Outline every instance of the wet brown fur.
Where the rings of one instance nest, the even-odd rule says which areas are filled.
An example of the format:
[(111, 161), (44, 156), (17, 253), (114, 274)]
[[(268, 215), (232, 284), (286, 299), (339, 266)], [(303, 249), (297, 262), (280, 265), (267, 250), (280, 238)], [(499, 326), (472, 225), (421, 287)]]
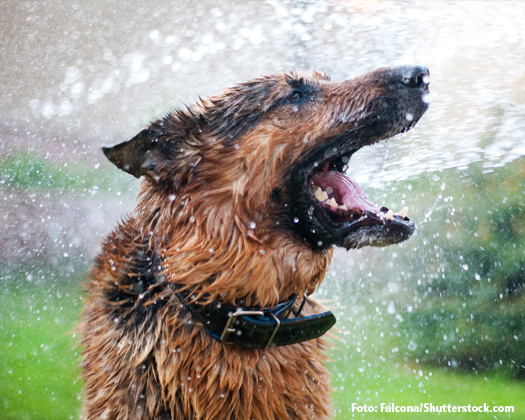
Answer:
[[(141, 168), (145, 176), (135, 211), (119, 225), (107, 239), (92, 271), (83, 320), (83, 368), (85, 380), (84, 419), (323, 419), (332, 417), (330, 375), (324, 364), (326, 343), (321, 339), (266, 350), (249, 350), (213, 339), (185, 310), (167, 285), (171, 282), (187, 285), (201, 295), (207, 293), (211, 299), (242, 306), (272, 306), (294, 295), (311, 294), (324, 278), (332, 256), (332, 248), (314, 249), (282, 219), (283, 200), (291, 193), (289, 183), (292, 169), (321, 144), (364, 118), (362, 105), (381, 93), (373, 75), (338, 83), (331, 82), (323, 75), (314, 72), (310, 74), (283, 74), (240, 85), (195, 106), (175, 112), (153, 124), (138, 136), (150, 135), (170, 144), (152, 152)], [(321, 92), (316, 107), (273, 106), (288, 94), (297, 79)], [(313, 300), (303, 314), (320, 312)], [(373, 133), (366, 138), (369, 143), (375, 141)]]

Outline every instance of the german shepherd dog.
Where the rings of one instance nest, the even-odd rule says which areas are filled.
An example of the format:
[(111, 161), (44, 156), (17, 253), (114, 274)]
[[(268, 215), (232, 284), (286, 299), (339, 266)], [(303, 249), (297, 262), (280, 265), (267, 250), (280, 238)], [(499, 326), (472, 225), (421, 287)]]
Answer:
[(112, 163), (135, 177), (144, 177), (135, 211), (108, 236), (92, 270), (82, 322), (83, 370), (85, 393), (83, 412), (84, 419), (323, 419), (332, 417), (330, 376), (324, 364), (326, 343), (321, 337), (336, 322), (334, 317), (309, 296), (324, 279), (335, 245), (347, 249), (394, 244), (408, 239), (416, 228), (405, 209), (396, 214), (369, 201), (359, 185), (345, 174), (352, 156), (358, 149), (411, 129), (427, 109), (429, 71), (423, 66), (407, 66), (379, 69), (349, 80), (333, 83), (324, 74), (293, 72), (254, 79), (156, 121), (129, 141), (102, 150)]

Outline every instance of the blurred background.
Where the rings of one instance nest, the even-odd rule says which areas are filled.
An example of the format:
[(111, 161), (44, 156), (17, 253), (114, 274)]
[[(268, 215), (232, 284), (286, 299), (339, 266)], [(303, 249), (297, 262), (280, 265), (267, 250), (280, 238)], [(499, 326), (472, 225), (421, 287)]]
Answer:
[(383, 66), (418, 63), (431, 68), (431, 107), (413, 131), (359, 152), (352, 158), (350, 172), (374, 202), (398, 210), (406, 205), (418, 228), (414, 237), (399, 246), (336, 253), (328, 275), (318, 293), (338, 317), (339, 339), (334, 341), (329, 366), (333, 374), (334, 412), (336, 419), (428, 419), (438, 415), (352, 413), (351, 404), (433, 404), (514, 406), (515, 414), (453, 414), (453, 419), (525, 418), (525, 24), (525, 2), (270, 1), (197, 1), (165, 2), (40, 2), (0, 1), (0, 419), (77, 419), (82, 402), (76, 330), (83, 299), (82, 283), (103, 238), (122, 216), (132, 211), (140, 183), (112, 166), (103, 156), (99, 146), (128, 140), (152, 119), (239, 82), (261, 75), (297, 68), (324, 71), (337, 81)]

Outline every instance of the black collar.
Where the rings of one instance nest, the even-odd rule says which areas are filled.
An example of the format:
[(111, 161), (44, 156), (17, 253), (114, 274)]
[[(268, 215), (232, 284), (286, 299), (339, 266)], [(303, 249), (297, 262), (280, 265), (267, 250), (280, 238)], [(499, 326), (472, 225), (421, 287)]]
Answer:
[(216, 339), (226, 343), (233, 343), (249, 349), (266, 349), (270, 347), (283, 346), (302, 342), (318, 338), (327, 332), (336, 322), (335, 316), (329, 311), (309, 316), (286, 319), (296, 299), (295, 295), (288, 300), (270, 308), (244, 307), (239, 307), (223, 304), (217, 301), (207, 304), (197, 302), (189, 290), (180, 290), (181, 286), (172, 283), (171, 286), (177, 297), (185, 307), (197, 320), (201, 322), (209, 334)]

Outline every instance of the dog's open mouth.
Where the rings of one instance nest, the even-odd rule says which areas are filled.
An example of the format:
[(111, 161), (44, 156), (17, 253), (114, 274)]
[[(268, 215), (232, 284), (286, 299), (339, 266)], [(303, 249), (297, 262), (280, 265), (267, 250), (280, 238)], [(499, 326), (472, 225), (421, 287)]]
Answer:
[[(415, 231), (415, 223), (407, 216), (409, 208), (405, 207), (397, 212), (385, 207), (380, 208), (368, 199), (366, 195), (357, 182), (345, 174), (349, 160), (354, 151), (318, 164), (314, 164), (314, 168), (307, 177), (306, 184), (307, 194), (310, 200), (309, 215), (317, 221), (322, 227), (322, 231), (330, 234), (333, 243), (349, 248), (358, 248), (364, 246), (385, 246), (406, 240)], [(318, 235), (318, 246), (323, 246), (324, 239)]]
[(288, 224), (304, 241), (314, 248), (325, 250), (334, 245), (349, 249), (367, 246), (385, 246), (405, 241), (415, 232), (415, 223), (407, 217), (408, 209), (404, 208), (396, 212), (387, 208), (378, 206), (369, 200), (357, 182), (345, 174), (352, 155), (361, 148), (389, 138), (412, 129), (428, 108), (429, 70), (420, 66), (402, 66), (391, 69), (379, 69), (375, 73), (377, 88), (372, 95), (365, 94), (350, 83), (344, 85), (348, 90), (335, 105), (330, 102), (328, 121), (322, 119), (314, 137), (310, 136), (304, 143), (314, 145), (301, 163), (291, 169), (291, 182), (289, 188), (290, 206), (286, 203)]

